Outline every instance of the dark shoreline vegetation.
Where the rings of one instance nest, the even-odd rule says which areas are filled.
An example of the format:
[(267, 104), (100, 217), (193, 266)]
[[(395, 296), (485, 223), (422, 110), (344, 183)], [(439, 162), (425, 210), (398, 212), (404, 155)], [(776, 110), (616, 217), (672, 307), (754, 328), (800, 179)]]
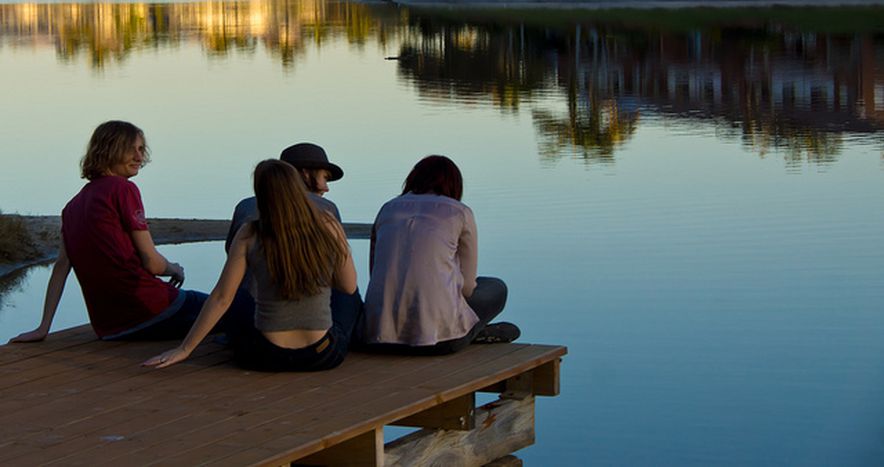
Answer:
[(544, 7), (537, 3), (518, 4), (508, 8), (482, 5), (474, 7), (441, 3), (436, 5), (426, 4), (414, 4), (406, 6), (412, 13), (450, 20), (505, 24), (510, 23), (550, 27), (572, 25), (578, 23), (602, 23), (670, 32), (686, 32), (717, 25), (756, 27), (771, 23), (777, 23), (797, 30), (824, 33), (884, 33), (884, 5), (854, 6), (817, 6), (805, 7), (776, 5), (755, 7), (725, 8), (702, 6), (679, 8), (668, 8), (664, 7), (643, 9), (620, 8), (612, 9), (591, 9), (572, 7)]
[(40, 259), (40, 254), (33, 241), (25, 223), (20, 216), (6, 215), (0, 211), (0, 308), (4, 304), (3, 299), (6, 293), (19, 287), (27, 276), (27, 271), (18, 265), (30, 264)]
[(25, 262), (34, 260), (39, 257), (39, 253), (23, 219), (19, 216), (11, 215), (5, 215), (0, 210), (0, 265)]

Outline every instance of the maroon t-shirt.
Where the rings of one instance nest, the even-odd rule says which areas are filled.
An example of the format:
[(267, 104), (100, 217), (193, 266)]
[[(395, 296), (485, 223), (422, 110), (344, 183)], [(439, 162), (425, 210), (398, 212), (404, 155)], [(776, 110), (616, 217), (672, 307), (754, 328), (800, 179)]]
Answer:
[(140, 194), (135, 184), (120, 176), (106, 176), (91, 181), (67, 204), (62, 213), (62, 232), (65, 248), (81, 287), (92, 327), (99, 337), (110, 336), (132, 328), (151, 319), (169, 306), (177, 296), (178, 290), (166, 282), (157, 278), (145, 269), (131, 237), (131, 231), (148, 229)]

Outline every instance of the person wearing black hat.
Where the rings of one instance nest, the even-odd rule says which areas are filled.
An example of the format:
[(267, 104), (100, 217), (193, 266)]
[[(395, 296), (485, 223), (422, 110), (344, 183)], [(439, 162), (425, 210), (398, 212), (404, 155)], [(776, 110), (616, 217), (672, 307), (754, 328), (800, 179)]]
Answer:
[[(327, 183), (341, 179), (344, 174), (343, 170), (337, 165), (330, 162), (324, 149), (316, 144), (304, 142), (296, 144), (285, 148), (280, 155), (281, 160), (288, 163), (297, 169), (307, 189), (309, 198), (315, 206), (331, 214), (340, 222), (341, 218), (338, 208), (333, 202), (323, 197), (325, 193), (329, 191)], [(229, 252), (230, 247), (237, 232), (244, 224), (257, 218), (258, 214), (256, 199), (254, 196), (242, 200), (236, 205), (225, 243), (225, 251)]]
[(299, 143), (283, 150), (280, 156), (281, 160), (288, 163), (297, 169), (309, 192), (317, 196), (319, 202), (317, 206), (331, 212), (340, 222), (340, 215), (335, 205), (322, 197), (328, 190), (327, 182), (337, 181), (343, 177), (343, 170), (338, 166), (330, 162), (325, 152), (320, 146), (310, 143)]

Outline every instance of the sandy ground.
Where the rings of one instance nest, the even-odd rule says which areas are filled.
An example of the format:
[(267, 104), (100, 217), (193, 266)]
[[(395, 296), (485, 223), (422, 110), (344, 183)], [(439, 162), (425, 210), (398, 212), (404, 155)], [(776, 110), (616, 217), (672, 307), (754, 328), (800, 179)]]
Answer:
[[(229, 220), (201, 219), (149, 219), (151, 235), (157, 245), (225, 240), (229, 227)], [(60, 228), (61, 222), (59, 216), (17, 216), (22, 219), (28, 230), (38, 253), (36, 257), (27, 261), (10, 264), (0, 264), (0, 278), (30, 266), (47, 262), (54, 260), (57, 255), (60, 242)], [(371, 224), (343, 223), (348, 238), (355, 239), (365, 239), (369, 237)]]

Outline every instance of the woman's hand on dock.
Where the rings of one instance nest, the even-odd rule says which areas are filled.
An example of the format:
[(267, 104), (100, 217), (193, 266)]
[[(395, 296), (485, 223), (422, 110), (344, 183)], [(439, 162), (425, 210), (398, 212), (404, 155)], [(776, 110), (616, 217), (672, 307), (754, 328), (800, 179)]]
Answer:
[(17, 336), (10, 339), (8, 343), (20, 343), (35, 342), (39, 342), (44, 340), (48, 334), (48, 331), (44, 330), (41, 328), (37, 328), (37, 329), (27, 332), (21, 334)]
[(164, 368), (184, 360), (188, 357), (190, 353), (180, 347), (176, 347), (159, 355), (153, 357), (142, 363), (142, 366), (154, 367), (159, 368)]

